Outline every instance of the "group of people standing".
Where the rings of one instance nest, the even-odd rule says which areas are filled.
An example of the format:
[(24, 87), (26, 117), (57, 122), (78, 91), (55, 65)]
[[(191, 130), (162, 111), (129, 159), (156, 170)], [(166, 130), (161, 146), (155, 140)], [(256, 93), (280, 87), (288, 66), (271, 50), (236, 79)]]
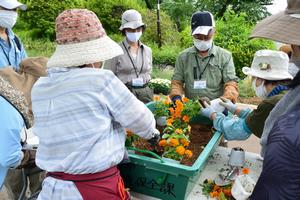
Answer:
[[(144, 103), (152, 101), (153, 91), (148, 85), (151, 78), (152, 66), (152, 50), (139, 40), (146, 29), (140, 13), (135, 10), (128, 10), (123, 13), (119, 30), (124, 36), (124, 40), (118, 44), (109, 38), (96, 14), (86, 9), (72, 9), (64, 11), (56, 18), (56, 50), (50, 58), (27, 58), (23, 45), (11, 30), (17, 18), (17, 9), (25, 10), (26, 6), (16, 0), (0, 0), (0, 67), (0, 111), (6, 114), (0, 116), (0, 187), (4, 184), (12, 185), (19, 177), (11, 175), (7, 171), (16, 172), (14, 168), (26, 166), (33, 158), (37, 166), (47, 173), (38, 199), (83, 199), (87, 200), (104, 199), (130, 199), (117, 166), (126, 156), (125, 141), (125, 128), (152, 142), (157, 142), (160, 136), (155, 127), (155, 119)], [(289, 44), (292, 48), (291, 59), (283, 51), (261, 50), (256, 52), (251, 67), (243, 67), (243, 73), (252, 77), (252, 85), (256, 95), (264, 99), (255, 110), (243, 109), (236, 106), (238, 95), (238, 87), (232, 55), (226, 50), (214, 44), (213, 38), (216, 31), (214, 17), (210, 12), (195, 12), (191, 19), (191, 36), (193, 40), (193, 46), (183, 51), (176, 60), (170, 95), (172, 101), (181, 100), (183, 96), (190, 98), (207, 98), (210, 104), (205, 103), (200, 113), (213, 120), (214, 127), (224, 134), (226, 140), (243, 140), (249, 137), (252, 133), (262, 138), (264, 164), (262, 172), (251, 199), (300, 199), (299, 167), (300, 157), (299, 151), (300, 105), (299, 89), (300, 81), (300, 72), (294, 77), (287, 71), (290, 61), (300, 68), (300, 37), (296, 34), (300, 29), (300, 0), (288, 0), (288, 6), (285, 12), (265, 19), (256, 26), (251, 37), (261, 37)], [(40, 139), (35, 158), (31, 150), (22, 150), (21, 129), (32, 127), (33, 133)], [(33, 179), (30, 181), (40, 184), (40, 180)], [(226, 108), (232, 115), (222, 111)], [(14, 192), (17, 198), (19, 190)]]

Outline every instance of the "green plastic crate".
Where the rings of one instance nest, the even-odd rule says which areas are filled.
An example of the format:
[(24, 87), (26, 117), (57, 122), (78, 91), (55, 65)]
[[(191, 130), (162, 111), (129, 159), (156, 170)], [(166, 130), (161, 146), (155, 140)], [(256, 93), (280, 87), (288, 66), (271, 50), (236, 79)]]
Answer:
[[(123, 178), (125, 182), (126, 187), (129, 187), (131, 191), (133, 191), (158, 198), (165, 200), (185, 200), (199, 177), (201, 172), (205, 166), (208, 159), (220, 142), (222, 135), (220, 132), (215, 132), (212, 138), (192, 166), (188, 166), (177, 164), (162, 162), (158, 159), (148, 157), (134, 154), (128, 154), (131, 162), (119, 166)], [(212, 122), (200, 116), (199, 118), (195, 118), (194, 123), (208, 124)], [(154, 107), (153, 103), (146, 104), (149, 109), (153, 111)], [(203, 121), (196, 121), (200, 119), (205, 120)]]

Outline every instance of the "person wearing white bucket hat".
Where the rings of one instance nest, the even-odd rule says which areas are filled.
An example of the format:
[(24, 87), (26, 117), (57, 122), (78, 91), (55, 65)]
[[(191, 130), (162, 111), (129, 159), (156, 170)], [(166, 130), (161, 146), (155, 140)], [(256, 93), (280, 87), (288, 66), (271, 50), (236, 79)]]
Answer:
[(15, 24), (17, 20), (18, 15), (17, 13), (17, 9), (26, 10), (27, 6), (21, 3), (16, 0), (0, 0), (0, 69), (7, 66), (11, 66), (18, 71), (21, 60), (27, 57), (24, 47), (19, 38), (13, 33), (12, 29)]
[(78, 199), (93, 200), (112, 199), (129, 200), (129, 193), (124, 189), (124, 184), (116, 165), (122, 161), (125, 153), (125, 127), (146, 139), (158, 138), (159, 133), (155, 128), (155, 120), (150, 110), (129, 91), (125, 86), (111, 71), (102, 69), (103, 62), (123, 53), (122, 48), (107, 36), (98, 17), (91, 11), (84, 9), (72, 9), (62, 12), (56, 19), (56, 34), (57, 48), (47, 64), (48, 70), (48, 76), (40, 79), (34, 86), (32, 90), (32, 105), (35, 122), (32, 130), (39, 138), (40, 143), (37, 150), (36, 163), (40, 168), (48, 172), (47, 177), (44, 181), (42, 190), (39, 196), (38, 200), (51, 199)]
[(153, 95), (153, 90), (147, 85), (151, 78), (152, 66), (152, 52), (151, 48), (147, 46), (140, 41), (140, 38), (145, 30), (146, 25), (143, 23), (141, 14), (135, 10), (131, 9), (126, 11), (122, 14), (122, 23), (119, 29), (125, 37), (123, 41), (119, 44), (122, 48), (125, 54), (114, 58), (110, 60), (105, 63), (105, 68), (110, 69), (128, 88), (138, 99), (145, 103), (152, 101)]
[(226, 140), (246, 140), (253, 132), (257, 137), (261, 137), (263, 131), (264, 123), (271, 110), (287, 91), (288, 89), (287, 85), (289, 84), (292, 77), (288, 72), (288, 67), (289, 59), (286, 53), (280, 51), (266, 50), (261, 50), (256, 52), (252, 63), (251, 68), (245, 67), (242, 69), (245, 74), (252, 77), (252, 84), (257, 96), (258, 96), (264, 99), (255, 110), (247, 109), (240, 109), (228, 99), (222, 98), (223, 102), (219, 103), (230, 111), (234, 115), (238, 115), (238, 119), (232, 116), (226, 116), (220, 112), (216, 112), (210, 105), (202, 109), (202, 114), (212, 119), (213, 120), (214, 128), (223, 133)]
[[(261, 154), (264, 158), (262, 171), (250, 199), (253, 200), (279, 200), (283, 199), (296, 200), (300, 199), (300, 155), (299, 151), (300, 143), (300, 86), (300, 73), (299, 70), (289, 86), (289, 91), (276, 105), (269, 115), (265, 123), (261, 140), (262, 149)], [(264, 38), (291, 45), (292, 51), (291, 61), (300, 69), (300, 36), (299, 32), (300, 28), (300, 0), (288, 0), (286, 10), (275, 15), (268, 17), (257, 24), (252, 32), (250, 38)]]

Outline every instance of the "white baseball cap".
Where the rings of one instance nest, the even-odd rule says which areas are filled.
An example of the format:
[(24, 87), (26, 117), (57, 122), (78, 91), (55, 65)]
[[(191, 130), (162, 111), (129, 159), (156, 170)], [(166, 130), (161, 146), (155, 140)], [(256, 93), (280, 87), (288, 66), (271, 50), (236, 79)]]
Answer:
[(7, 9), (13, 9), (20, 8), (22, 10), (26, 10), (27, 8), (27, 6), (26, 5), (21, 3), (16, 0), (0, 0), (0, 6)]
[(278, 80), (293, 79), (292, 75), (288, 72), (289, 60), (289, 58), (287, 54), (281, 51), (269, 50), (260, 50), (255, 53), (255, 54), (254, 58), (252, 62), (251, 68), (247, 67), (243, 67), (242, 69), (243, 73), (247, 75), (257, 77), (266, 80)]

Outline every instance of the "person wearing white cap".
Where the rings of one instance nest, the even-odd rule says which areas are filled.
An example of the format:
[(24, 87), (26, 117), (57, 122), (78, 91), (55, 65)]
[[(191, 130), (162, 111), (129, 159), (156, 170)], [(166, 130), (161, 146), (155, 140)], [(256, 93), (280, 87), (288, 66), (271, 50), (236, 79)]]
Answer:
[(223, 102), (219, 103), (226, 108), (234, 115), (236, 115), (240, 118), (236, 118), (232, 116), (226, 116), (220, 112), (216, 112), (210, 105), (205, 108), (202, 108), (202, 114), (212, 119), (213, 120), (214, 128), (224, 134), (225, 139), (230, 140), (246, 140), (252, 133), (261, 138), (265, 121), (271, 111), (277, 103), (288, 91), (288, 85), (292, 79), (292, 76), (288, 73), (289, 59), (287, 54), (281, 51), (265, 50), (261, 50), (256, 52), (252, 63), (251, 68), (245, 66), (242, 70), (244, 74), (252, 77), (252, 86), (257, 96), (262, 98), (263, 100), (255, 110), (247, 109), (242, 109), (238, 107), (229, 100), (222, 97)]
[(182, 94), (189, 98), (207, 97), (211, 100), (221, 101), (217, 99), (222, 96), (236, 102), (238, 97), (237, 78), (235, 73), (235, 69), (231, 53), (213, 43), (213, 38), (215, 31), (215, 24), (213, 16), (210, 12), (197, 12), (192, 15), (191, 24), (192, 34), (194, 46), (185, 50), (179, 55), (175, 64), (175, 69), (172, 80), (170, 95), (173, 101), (181, 98)]
[(105, 68), (110, 69), (128, 88), (138, 99), (145, 103), (152, 102), (153, 90), (147, 85), (151, 78), (152, 66), (152, 52), (151, 48), (147, 46), (140, 41), (140, 38), (145, 30), (145, 24), (143, 23), (141, 14), (135, 10), (131, 9), (126, 11), (122, 14), (122, 23), (119, 29), (125, 37), (125, 38), (120, 44), (125, 54), (114, 58), (105, 62)]
[(17, 20), (18, 15), (17, 13), (17, 9), (26, 10), (27, 6), (21, 3), (16, 0), (0, 0), (0, 69), (7, 66), (11, 66), (18, 71), (21, 60), (27, 57), (24, 47), (19, 38), (13, 33), (12, 29), (15, 24)]
[[(283, 199), (296, 200), (300, 200), (300, 149), (300, 99), (300, 70), (296, 75), (289, 86), (289, 91), (276, 105), (265, 122), (263, 133), (260, 142), (262, 146), (261, 154), (264, 158), (262, 171), (250, 198), (252, 200), (279, 200)], [(287, 7), (284, 11), (266, 18), (257, 24), (251, 34), (249, 38), (263, 38), (268, 39), (286, 44), (290, 44), (292, 49), (291, 61), (300, 69), (300, 36), (299, 32), (300, 28), (300, 0), (287, 0)]]

